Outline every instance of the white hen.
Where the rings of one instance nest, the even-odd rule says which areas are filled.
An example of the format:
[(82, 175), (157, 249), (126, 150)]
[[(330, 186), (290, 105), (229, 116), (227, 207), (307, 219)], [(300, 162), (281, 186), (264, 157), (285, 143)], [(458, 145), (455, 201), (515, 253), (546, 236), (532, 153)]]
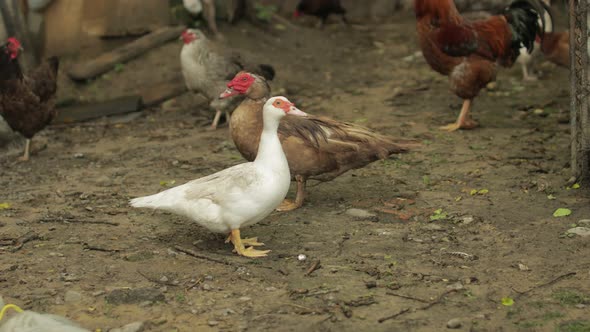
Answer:
[(254, 224), (267, 216), (282, 202), (288, 191), (291, 177), (287, 161), (277, 134), (280, 119), (287, 114), (306, 116), (284, 97), (272, 97), (265, 103), (263, 111), (263, 126), (258, 153), (254, 161), (237, 165), (216, 173), (150, 196), (132, 199), (130, 202), (133, 207), (141, 207), (159, 209), (185, 216), (213, 232), (230, 233), (227, 243), (232, 242), (237, 253), (249, 257), (264, 257), (269, 251), (254, 250), (253, 246), (264, 245), (255, 238), (242, 240), (240, 236), (240, 228)]
[(217, 111), (210, 129), (216, 129), (222, 112), (226, 112), (226, 119), (229, 124), (230, 112), (237, 107), (243, 98), (219, 99), (220, 92), (225, 90), (227, 81), (233, 77), (241, 70), (247, 70), (261, 75), (268, 80), (272, 80), (274, 76), (274, 70), (271, 66), (262, 64), (258, 65), (250, 64), (242, 58), (240, 54), (208, 39), (199, 29), (188, 29), (183, 32), (181, 37), (184, 43), (180, 56), (181, 68), (188, 90), (202, 93), (210, 102), (210, 107)]

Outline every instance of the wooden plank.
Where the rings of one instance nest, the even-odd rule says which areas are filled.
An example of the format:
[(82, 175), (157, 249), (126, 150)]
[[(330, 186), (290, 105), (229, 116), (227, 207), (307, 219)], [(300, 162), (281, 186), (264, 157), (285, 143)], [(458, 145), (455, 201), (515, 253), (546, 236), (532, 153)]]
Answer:
[(142, 106), (142, 101), (140, 96), (124, 96), (107, 101), (89, 104), (77, 105), (58, 109), (58, 114), (53, 122), (54, 124), (65, 123), (71, 123), (89, 120), (107, 116), (123, 114), (139, 111)]
[(82, 8), (85, 1), (79, 0), (54, 0), (43, 12), (44, 21), (43, 36), (45, 48), (44, 52), (46, 56), (54, 55), (58, 56), (73, 52), (80, 49), (80, 45), (83, 40), (81, 32), (82, 16)]
[(588, 4), (587, 0), (570, 0), (570, 40), (573, 41), (570, 45), (570, 54), (571, 114), (571, 162), (572, 172), (575, 179), (586, 183), (590, 183), (590, 115), (589, 108), (590, 89), (588, 85), (590, 70), (589, 72), (588, 53)]
[(82, 30), (92, 36), (107, 37), (113, 37), (145, 34), (145, 33), (156, 30), (169, 24), (170, 19), (169, 6), (168, 1), (158, 0), (101, 0), (99, 1), (84, 1), (84, 21)]
[(173, 98), (186, 92), (187, 90), (184, 80), (182, 76), (179, 76), (167, 81), (145, 88), (139, 92), (143, 100), (143, 104), (145, 107), (149, 107), (157, 105), (169, 99)]
[(93, 78), (110, 70), (118, 63), (123, 63), (135, 58), (149, 50), (172, 39), (178, 38), (180, 34), (186, 27), (180, 26), (173, 27), (164, 27), (153, 32), (123, 46), (101, 55), (91, 60), (73, 65), (67, 73), (74, 80), (85, 80)]

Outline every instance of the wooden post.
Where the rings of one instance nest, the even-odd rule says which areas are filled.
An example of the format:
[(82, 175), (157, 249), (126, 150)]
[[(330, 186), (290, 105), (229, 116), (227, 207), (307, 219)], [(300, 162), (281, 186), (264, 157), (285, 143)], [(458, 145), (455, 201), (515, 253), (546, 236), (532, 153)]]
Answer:
[(573, 175), (577, 180), (590, 184), (590, 114), (589, 107), (590, 89), (588, 84), (590, 71), (588, 67), (589, 63), (588, 44), (588, 9), (589, 5), (588, 0), (570, 0), (570, 39), (572, 42), (570, 46), (570, 54), (571, 66), (570, 70), (571, 96), (571, 135), (572, 139), (571, 146), (571, 163)]

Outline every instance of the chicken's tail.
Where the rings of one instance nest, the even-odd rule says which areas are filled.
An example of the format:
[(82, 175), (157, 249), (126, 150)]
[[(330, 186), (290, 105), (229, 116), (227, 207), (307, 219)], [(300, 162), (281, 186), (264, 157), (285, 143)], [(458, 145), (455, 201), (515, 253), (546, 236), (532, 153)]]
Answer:
[(505, 9), (504, 14), (510, 27), (512, 36), (511, 47), (514, 51), (514, 54), (518, 55), (520, 48), (525, 47), (530, 54), (533, 51), (534, 43), (538, 36), (542, 39), (545, 29), (546, 23), (546, 13), (551, 18), (549, 7), (543, 1), (537, 0), (515, 0)]

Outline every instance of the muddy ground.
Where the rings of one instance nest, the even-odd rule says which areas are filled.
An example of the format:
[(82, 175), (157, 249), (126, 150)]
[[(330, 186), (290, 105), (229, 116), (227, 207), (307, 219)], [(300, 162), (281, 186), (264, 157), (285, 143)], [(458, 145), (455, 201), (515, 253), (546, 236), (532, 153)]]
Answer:
[[(539, 60), (536, 66), (542, 76), (539, 81), (522, 83), (519, 68), (500, 71), (497, 88), (480, 93), (473, 112), (482, 125), (478, 130), (444, 133), (437, 128), (454, 120), (462, 102), (450, 92), (445, 78), (433, 72), (418, 54), (412, 17), (406, 13), (379, 25), (330, 25), (323, 31), (311, 28), (266, 32), (245, 22), (221, 28), (228, 42), (247, 51), (257, 60), (275, 65), (278, 75), (273, 91), (291, 97), (304, 111), (362, 124), (384, 134), (422, 140), (423, 149), (370, 165), (309, 189), (309, 197), (303, 208), (290, 213), (275, 213), (258, 224), (243, 231), (244, 236), (258, 236), (272, 251), (268, 258), (253, 260), (236, 256), (224, 239), (179, 216), (128, 208), (127, 199), (152, 193), (223, 169), (243, 161), (228, 135), (227, 126), (213, 132), (204, 130), (212, 117), (200, 98), (187, 94), (132, 119), (105, 119), (74, 125), (49, 127), (34, 140), (40, 148), (28, 163), (16, 163), (17, 149), (3, 153), (0, 171), (0, 203), (10, 203), (0, 211), (0, 295), (28, 309), (65, 315), (89, 329), (107, 329), (138, 321), (145, 322), (145, 331), (436, 331), (446, 329), (448, 320), (459, 319), (462, 331), (590, 331), (590, 238), (566, 235), (566, 231), (590, 216), (589, 190), (569, 184), (568, 71)], [(180, 44), (174, 41), (84, 86), (75, 86), (62, 76), (60, 96), (93, 100), (131, 93), (141, 86), (177, 75)], [(353, 207), (376, 214), (362, 221), (345, 212)], [(558, 218), (552, 216), (556, 208), (570, 208), (571, 216)], [(319, 260), (322, 267), (308, 274), (312, 265)], [(198, 258), (180, 251), (196, 253)]]

